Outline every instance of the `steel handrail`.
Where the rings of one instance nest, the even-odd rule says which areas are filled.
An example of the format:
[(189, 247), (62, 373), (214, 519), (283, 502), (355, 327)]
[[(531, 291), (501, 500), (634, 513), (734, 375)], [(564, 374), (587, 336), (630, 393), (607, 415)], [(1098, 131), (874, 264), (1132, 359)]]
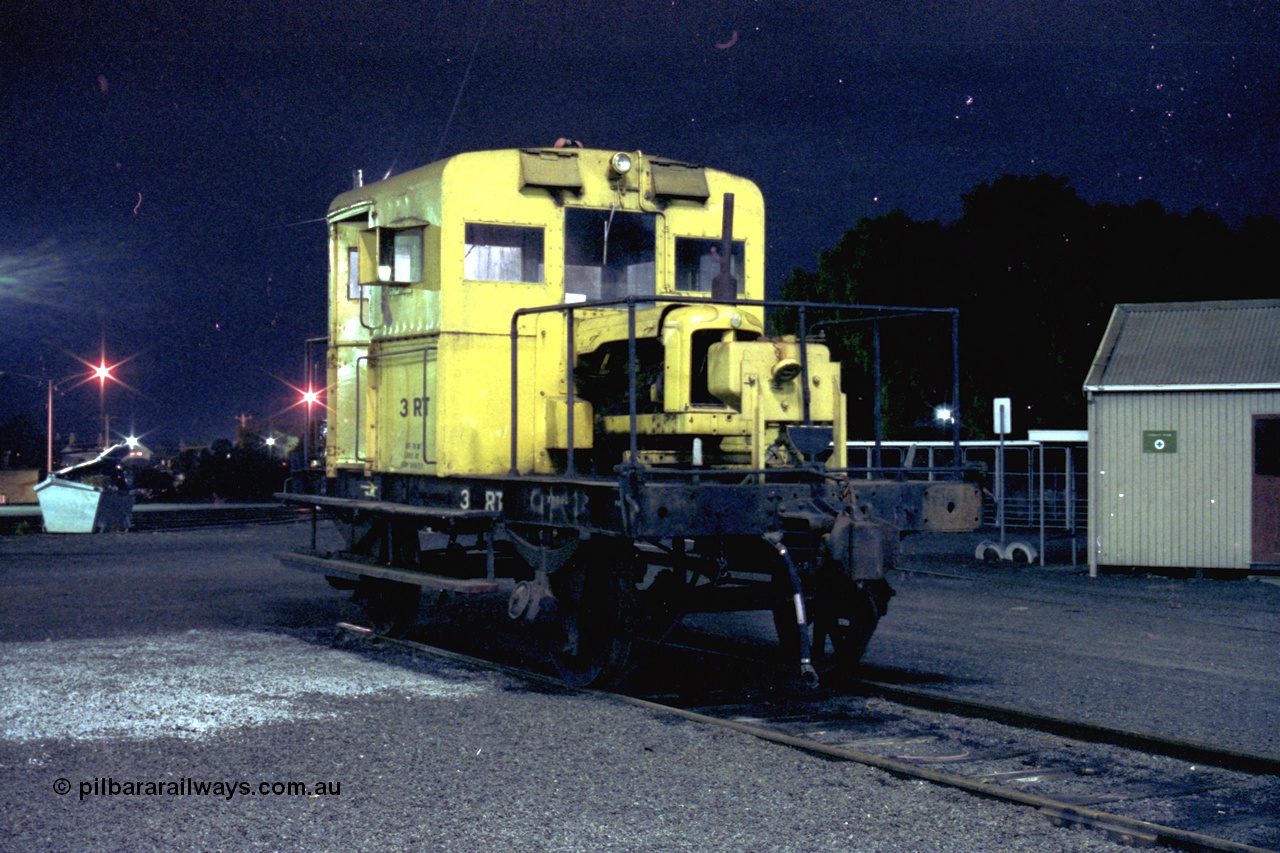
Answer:
[[(960, 446), (958, 308), (915, 307), (781, 300), (734, 299), (710, 301), (705, 296), (651, 295), (632, 295), (626, 297), (520, 308), (513, 312), (510, 328), (511, 353), (510, 436), (509, 474), (518, 477), (519, 403), (519, 326), (521, 318), (550, 313), (564, 313), (566, 325), (567, 462), (569, 475), (574, 474), (575, 421), (574, 408), (574, 363), (576, 359), (574, 335), (574, 314), (580, 310), (626, 306), (628, 313), (628, 392), (630, 457), (634, 465), (638, 457), (636, 365), (636, 306), (663, 306), (708, 304), (771, 309), (796, 309), (799, 314), (802, 377), (805, 393), (805, 422), (810, 424), (808, 392), (807, 336), (810, 328), (858, 322), (874, 323), (877, 372), (876, 402), (878, 411), (880, 394), (879, 361), (879, 323), (884, 320), (926, 315), (950, 315), (952, 322), (952, 349), (953, 443), (958, 458)], [(808, 310), (862, 312), (872, 315), (820, 321), (809, 326), (806, 319)], [(881, 427), (877, 413), (876, 432), (878, 443), (881, 436)]]

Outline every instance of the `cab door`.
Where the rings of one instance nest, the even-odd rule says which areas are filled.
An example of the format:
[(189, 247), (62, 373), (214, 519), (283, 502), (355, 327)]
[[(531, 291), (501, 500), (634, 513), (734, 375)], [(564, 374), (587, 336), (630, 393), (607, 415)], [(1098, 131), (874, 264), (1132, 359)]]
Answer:
[(1280, 563), (1280, 414), (1254, 415), (1253, 422), (1252, 532), (1252, 562), (1257, 563)]

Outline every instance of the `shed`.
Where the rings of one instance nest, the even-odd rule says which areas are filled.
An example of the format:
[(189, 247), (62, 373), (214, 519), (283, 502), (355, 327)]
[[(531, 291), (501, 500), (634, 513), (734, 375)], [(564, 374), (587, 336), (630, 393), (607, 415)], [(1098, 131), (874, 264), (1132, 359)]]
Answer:
[(1280, 569), (1280, 299), (1116, 305), (1085, 383), (1090, 441), (1088, 519), (1091, 575), (1101, 566), (1203, 569), (1266, 570)]

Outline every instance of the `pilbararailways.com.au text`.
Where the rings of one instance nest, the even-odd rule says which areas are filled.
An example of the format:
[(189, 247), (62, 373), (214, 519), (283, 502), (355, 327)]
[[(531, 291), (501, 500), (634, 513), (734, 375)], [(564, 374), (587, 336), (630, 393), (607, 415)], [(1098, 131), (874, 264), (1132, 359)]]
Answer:
[[(302, 796), (313, 797), (341, 795), (341, 783), (336, 781), (318, 781), (311, 783), (297, 781), (252, 783), (245, 781), (210, 781), (183, 777), (173, 780), (117, 780), (113, 777), (95, 777), (78, 783), (79, 800), (99, 796), (204, 796), (219, 797), (229, 801), (235, 797), (270, 796)], [(70, 793), (73, 787), (69, 779), (57, 778), (53, 785), (55, 793), (62, 795)]]

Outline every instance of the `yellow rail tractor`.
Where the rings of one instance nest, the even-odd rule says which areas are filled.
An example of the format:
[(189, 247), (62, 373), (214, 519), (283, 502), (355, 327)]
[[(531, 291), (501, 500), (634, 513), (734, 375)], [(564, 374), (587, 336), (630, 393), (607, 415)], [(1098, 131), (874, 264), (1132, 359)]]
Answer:
[[(884, 577), (905, 530), (971, 530), (979, 521), (979, 493), (958, 479), (894, 480), (846, 467), (846, 405), (839, 366), (805, 320), (866, 315), (866, 307), (766, 302), (764, 291), (764, 203), (754, 183), (721, 171), (637, 152), (555, 147), (465, 153), (340, 195), (329, 208), (329, 312), (324, 477), (281, 497), (331, 513), (346, 537), (341, 551), (282, 553), (285, 564), (322, 573), (336, 586), (354, 589), (379, 631), (402, 631), (416, 621), (421, 590), (507, 597), (507, 616), (542, 637), (561, 676), (577, 683), (605, 683), (624, 674), (634, 640), (665, 635), (672, 621), (699, 610), (773, 610), (782, 643), (811, 683), (818, 665), (846, 669), (856, 664), (892, 593)], [(779, 306), (801, 319), (794, 334), (769, 334), (764, 313)]]

